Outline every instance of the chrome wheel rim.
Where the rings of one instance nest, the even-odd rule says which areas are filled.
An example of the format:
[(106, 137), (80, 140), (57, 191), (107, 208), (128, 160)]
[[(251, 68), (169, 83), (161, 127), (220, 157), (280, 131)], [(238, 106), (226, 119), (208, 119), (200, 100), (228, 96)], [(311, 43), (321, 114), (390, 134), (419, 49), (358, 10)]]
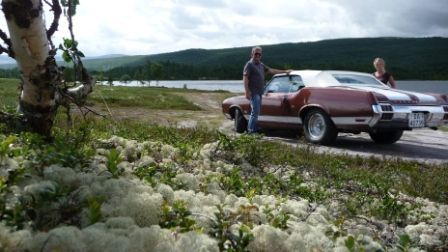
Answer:
[(320, 114), (312, 114), (308, 122), (308, 132), (312, 140), (318, 140), (322, 138), (326, 130), (326, 126), (324, 117)]

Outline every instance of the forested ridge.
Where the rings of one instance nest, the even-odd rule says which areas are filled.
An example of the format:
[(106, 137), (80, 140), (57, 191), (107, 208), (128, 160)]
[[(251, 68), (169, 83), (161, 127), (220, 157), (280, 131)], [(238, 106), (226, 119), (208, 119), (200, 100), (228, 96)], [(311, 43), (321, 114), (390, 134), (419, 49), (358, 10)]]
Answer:
[[(325, 69), (348, 70), (367, 72), (373, 72), (372, 60), (377, 56), (386, 59), (388, 71), (392, 72), (396, 79), (407, 79), (444, 80), (448, 79), (448, 38), (433, 37), (431, 38), (362, 38), (326, 40), (314, 42), (290, 43), (271, 45), (263, 45), (263, 61), (266, 65), (276, 68), (311, 69)], [(217, 49), (210, 50), (202, 49), (191, 49), (169, 53), (149, 55), (115, 57), (110, 59), (87, 59), (85, 64), (99, 79), (110, 80), (131, 79), (142, 80), (183, 79), (240, 79), (243, 66), (249, 58), (251, 47), (241, 47), (237, 48)], [(2, 77), (12, 77), (11, 70), (1, 70)]]

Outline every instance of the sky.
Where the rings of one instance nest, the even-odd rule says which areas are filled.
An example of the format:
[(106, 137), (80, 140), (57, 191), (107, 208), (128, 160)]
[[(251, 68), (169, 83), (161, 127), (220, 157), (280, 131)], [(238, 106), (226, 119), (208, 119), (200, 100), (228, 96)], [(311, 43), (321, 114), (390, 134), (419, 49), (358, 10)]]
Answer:
[[(295, 42), (305, 42), (329, 39), (365, 37), (422, 37), (437, 36), (448, 37), (448, 0), (256, 0), (85, 0), (81, 0), (74, 21), (75, 38), (79, 41), (79, 48), (88, 56), (98, 56), (112, 54), (143, 55), (170, 52), (193, 48), (213, 49)], [(61, 20), (59, 32), (53, 40), (57, 45), (63, 36), (68, 37), (66, 22)], [(46, 13), (47, 23), (52, 21), (52, 13)], [(0, 27), (6, 31), (3, 18), (0, 23)]]

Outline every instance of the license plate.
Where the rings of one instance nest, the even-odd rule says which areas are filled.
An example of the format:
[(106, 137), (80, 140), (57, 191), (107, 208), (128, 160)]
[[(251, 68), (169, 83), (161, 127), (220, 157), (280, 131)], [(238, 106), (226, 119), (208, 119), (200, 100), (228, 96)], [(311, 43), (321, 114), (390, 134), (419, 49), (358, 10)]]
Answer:
[(409, 127), (412, 128), (421, 128), (425, 126), (425, 118), (424, 113), (411, 113), (409, 119)]

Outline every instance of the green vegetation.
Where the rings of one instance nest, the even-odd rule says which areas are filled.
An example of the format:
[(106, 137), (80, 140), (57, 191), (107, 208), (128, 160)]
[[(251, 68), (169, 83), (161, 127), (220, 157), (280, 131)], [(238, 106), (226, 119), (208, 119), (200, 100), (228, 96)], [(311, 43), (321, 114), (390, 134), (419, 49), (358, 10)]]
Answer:
[(6, 79), (0, 78), (0, 92), (1, 96), (0, 103), (0, 109), (5, 110), (6, 107), (8, 111), (12, 109), (16, 107), (18, 103), (18, 100), (19, 90), (18, 90), (20, 82), (19, 79)]
[[(106, 193), (93, 193), (103, 190), (116, 188), (118, 195), (128, 186), (136, 186), (130, 199), (144, 195), (136, 201), (138, 205), (130, 205), (125, 211), (138, 211), (140, 220), (153, 220), (147, 216), (158, 211), (159, 215), (150, 223), (179, 236), (186, 234), (203, 234), (214, 239), (220, 251), (246, 251), (257, 238), (259, 229), (287, 233), (292, 231), (291, 223), (305, 223), (313, 219), (310, 215), (326, 216), (325, 211), (332, 211), (330, 216), (321, 220), (332, 226), (323, 234), (334, 243), (340, 238), (348, 251), (362, 251), (373, 243), (360, 235), (350, 233), (352, 223), (362, 219), (374, 223), (379, 220), (390, 228), (399, 230), (393, 239), (372, 236), (382, 247), (406, 251), (416, 248), (446, 250), (445, 244), (429, 247), (421, 247), (416, 239), (404, 233), (404, 227), (435, 219), (415, 197), (425, 198), (443, 204), (448, 204), (448, 164), (438, 165), (389, 159), (318, 153), (313, 146), (296, 147), (250, 135), (228, 136), (211, 127), (177, 128), (146, 123), (138, 118), (113, 120), (89, 117), (85, 119), (75, 113), (72, 127), (67, 127), (65, 114), (61, 112), (57, 117), (53, 131), (54, 141), (50, 144), (34, 134), (18, 132), (0, 123), (0, 168), (8, 167), (7, 172), (0, 175), (0, 217), (2, 224), (13, 230), (24, 230), (31, 225), (33, 231), (49, 231), (64, 225), (74, 226), (80, 229), (106, 223), (110, 217), (105, 209), (122, 197), (126, 198), (129, 192), (113, 197)], [(183, 89), (107, 87), (99, 86), (89, 101), (96, 104), (106, 100), (111, 107), (132, 110), (142, 106), (156, 109), (167, 99), (180, 100), (181, 94), (197, 94)], [(173, 100), (164, 104), (166, 113), (179, 109), (184, 113), (198, 108), (185, 100), (176, 106)], [(16, 80), (2, 80), (1, 97), (15, 96)], [(10, 200), (18, 188), (29, 182), (33, 183), (17, 201)], [(0, 101), (2, 105), (15, 106), (14, 97)], [(186, 196), (183, 200), (175, 199), (175, 193)], [(205, 217), (199, 208), (209, 210)], [(274, 203), (262, 204), (263, 199)], [(323, 206), (330, 210), (317, 210)], [(185, 201), (193, 198), (196, 202)]]
[(140, 107), (148, 109), (171, 109), (194, 110), (200, 110), (200, 108), (188, 101), (183, 97), (177, 94), (183, 91), (175, 89), (148, 87), (121, 87), (97, 86), (94, 91), (89, 97), (89, 101), (99, 105), (105, 102), (112, 107)]
[[(412, 196), (426, 198), (443, 203), (448, 203), (448, 195), (439, 192), (448, 192), (448, 170), (446, 165), (423, 164), (416, 162), (388, 159), (354, 157), (347, 155), (321, 154), (314, 151), (313, 147), (303, 148), (290, 147), (278, 142), (265, 141), (255, 136), (243, 135), (235, 139), (231, 139), (214, 130), (202, 128), (182, 129), (144, 124), (134, 121), (124, 121), (116, 123), (105, 120), (96, 120), (92, 119), (79, 125), (78, 132), (82, 132), (87, 136), (75, 136), (74, 142), (84, 139), (108, 138), (115, 135), (140, 141), (158, 141), (181, 149), (187, 159), (204, 144), (216, 141), (222, 142), (226, 140), (231, 147), (221, 145), (226, 154), (225, 159), (231, 160), (237, 164), (243, 160), (263, 160), (255, 165), (260, 168), (256, 176), (245, 170), (238, 169), (230, 171), (225, 177), (219, 178), (223, 187), (228, 191), (243, 196), (250, 196), (254, 189), (258, 193), (268, 190), (272, 193), (281, 196), (285, 196), (296, 193), (315, 202), (327, 198), (318, 188), (306, 190), (300, 188), (300, 184), (306, 180), (300, 175), (307, 171), (322, 187), (351, 191), (358, 207), (367, 202), (365, 197), (379, 197), (384, 203), (384, 207), (397, 208), (391, 212), (398, 216), (402, 211), (393, 198), (397, 192), (402, 192)], [(295, 167), (295, 173), (289, 175), (289, 180), (281, 181), (263, 172), (262, 168), (271, 165)], [(44, 149), (39, 152), (44, 156), (48, 153), (60, 147), (60, 154), (56, 151), (45, 164), (55, 163), (54, 159), (62, 161), (72, 150), (67, 150), (69, 153), (62, 152), (67, 148), (62, 148), (64, 135), (63, 131), (58, 130), (61, 140), (61, 146), (56, 147), (49, 145), (47, 153)], [(159, 176), (169, 176), (163, 182), (170, 183), (172, 176), (173, 168), (156, 166)], [(65, 126), (64, 119), (57, 122), (60, 128)], [(249, 150), (254, 146), (258, 146), (256, 153)], [(382, 209), (378, 209), (378, 214), (388, 214)], [(152, 177), (154, 173), (148, 173), (148, 182)], [(94, 142), (84, 142), (83, 145), (90, 145)], [(88, 133), (84, 131), (85, 127), (89, 129)], [(157, 177), (158, 181), (163, 177)], [(70, 154), (75, 157), (79, 155)], [(243, 144), (250, 142), (250, 145)], [(40, 157), (39, 162), (44, 158)]]
[[(203, 144), (219, 141), (220, 148), (230, 153), (235, 153), (255, 167), (270, 165), (288, 165), (296, 168), (295, 174), (291, 174), (288, 181), (281, 181), (261, 171), (254, 178), (240, 169), (231, 170), (225, 177), (219, 178), (223, 186), (237, 195), (245, 196), (262, 192), (268, 188), (275, 194), (282, 196), (293, 194), (313, 200), (321, 200), (327, 198), (319, 189), (305, 190), (299, 186), (304, 180), (298, 175), (305, 171), (310, 172), (324, 187), (342, 189), (349, 187), (355, 199), (359, 199), (356, 204), (361, 204), (365, 196), (373, 192), (383, 194), (384, 205), (395, 208), (398, 216), (403, 209), (392, 201), (394, 193), (390, 197), (389, 192), (403, 192), (416, 197), (424, 197), (439, 202), (448, 203), (448, 195), (439, 192), (448, 190), (448, 184), (445, 183), (448, 177), (448, 170), (445, 166), (431, 165), (398, 160), (384, 160), (376, 158), (366, 158), (343, 155), (319, 154), (314, 152), (312, 147), (300, 149), (285, 146), (281, 143), (265, 141), (258, 136), (242, 136), (234, 139), (213, 130), (204, 128), (182, 129), (152, 125), (136, 120), (124, 120), (117, 122), (106, 120), (92, 119), (80, 124), (83, 119), (76, 119), (75, 127), (81, 134), (70, 140), (64, 140), (66, 123), (64, 114), (60, 113), (55, 122), (56, 139), (54, 144), (37, 151), (35, 162), (42, 166), (58, 161), (68, 165), (78, 159), (86, 161), (79, 153), (80, 149), (68, 148), (71, 140), (75, 145), (90, 146), (96, 138), (108, 138), (115, 135), (130, 139), (159, 141), (181, 149), (188, 160)], [(199, 109), (193, 105), (173, 94), (183, 91), (180, 89), (110, 87), (101, 86), (92, 94), (91, 101), (101, 103), (102, 97), (108, 102), (109, 106), (134, 107), (142, 106), (159, 109)], [(0, 79), (1, 106), (14, 106), (16, 102), (15, 90), (17, 79)], [(111, 152), (108, 158), (108, 168), (114, 174), (120, 174), (116, 166), (120, 161), (118, 156)], [(30, 141), (27, 134), (24, 141), (30, 143), (32, 147), (44, 143), (36, 140)], [(378, 209), (378, 214), (386, 215), (384, 209)], [(163, 173), (171, 169), (157, 168)], [(353, 209), (359, 209), (359, 205), (355, 205)]]
[[(184, 92), (196, 92), (191, 90), (171, 89), (167, 88), (141, 87), (119, 87), (97, 86), (92, 94), (88, 98), (91, 105), (101, 105), (106, 102), (109, 107), (142, 107), (148, 109), (169, 109), (192, 110), (201, 110), (199, 107), (186, 100), (186, 99), (178, 94)], [(7, 108), (7, 110), (14, 110), (17, 105), (18, 99), (18, 93), (19, 79), (0, 79), (0, 94), (2, 94), (2, 98), (0, 101), (0, 108)]]

